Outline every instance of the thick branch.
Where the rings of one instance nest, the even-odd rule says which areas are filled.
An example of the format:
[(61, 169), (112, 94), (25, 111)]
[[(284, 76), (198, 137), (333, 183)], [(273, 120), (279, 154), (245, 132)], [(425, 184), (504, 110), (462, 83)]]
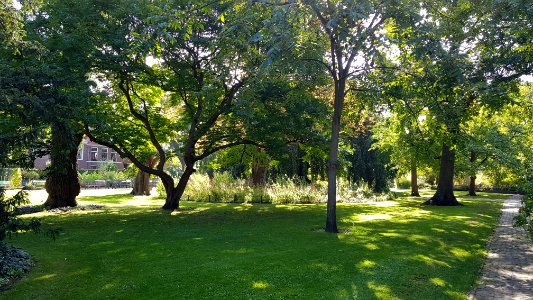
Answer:
[(160, 158), (157, 167), (158, 171), (162, 171), (165, 163), (166, 163), (166, 153), (157, 139), (147, 116), (144, 116), (135, 110), (133, 106), (133, 102), (130, 95), (129, 88), (128, 84), (124, 85), (124, 80), (121, 80), (118, 85), (120, 89), (124, 94), (128, 103), (128, 106), (131, 114), (140, 121), (142, 122), (149, 135), (150, 140), (156, 149)]

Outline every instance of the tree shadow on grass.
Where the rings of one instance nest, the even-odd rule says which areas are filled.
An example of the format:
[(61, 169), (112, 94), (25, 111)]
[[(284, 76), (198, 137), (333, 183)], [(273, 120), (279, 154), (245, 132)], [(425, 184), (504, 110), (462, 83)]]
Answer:
[[(164, 298), (175, 297), (197, 299), (220, 298), (241, 298), (370, 299), (444, 299), (464, 296), (475, 279), (484, 254), (484, 244), (497, 217), (498, 203), (473, 202), (467, 207), (421, 207), (413, 201), (400, 201), (396, 206), (382, 207), (366, 205), (338, 205), (340, 234), (330, 234), (319, 231), (325, 220), (325, 205), (254, 205), (183, 203), (184, 207), (191, 209), (172, 214), (142, 208), (116, 207), (109, 213), (94, 213), (44, 218), (45, 222), (61, 225), (65, 230), (56, 242), (45, 242), (39, 237), (23, 235), (13, 241), (30, 251), (38, 260), (38, 267), (29, 277), (2, 296), (15, 299), (37, 296), (42, 299), (66, 299), (82, 295), (88, 298), (116, 297), (121, 298)], [(114, 195), (106, 200), (119, 202), (125, 195)]]

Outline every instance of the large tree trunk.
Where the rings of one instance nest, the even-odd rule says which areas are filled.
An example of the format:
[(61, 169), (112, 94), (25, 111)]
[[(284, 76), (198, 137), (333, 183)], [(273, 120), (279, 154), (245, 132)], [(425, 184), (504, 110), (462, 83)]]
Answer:
[(53, 124), (51, 128), (51, 151), (50, 155), (51, 163), (45, 185), (48, 197), (44, 205), (49, 208), (53, 208), (71, 206), (77, 206), (76, 198), (80, 191), (80, 186), (77, 169), (77, 157), (78, 147), (82, 137), (82, 134), (74, 134), (68, 124)]
[(476, 183), (475, 185), (476, 180), (476, 176), (470, 176), (469, 189), (469, 196), (477, 196), (476, 191)]
[(131, 193), (133, 195), (144, 195), (149, 196), (151, 191), (150, 182), (150, 174), (144, 172), (140, 170), (139, 170), (135, 178), (133, 186)]
[(411, 196), (417, 197), (421, 197), (420, 196), (418, 188), (417, 171), (417, 167), (416, 160), (414, 159), (412, 159), (411, 164)]
[(456, 206), (461, 205), (457, 200), (454, 194), (454, 188), (453, 184), (454, 176), (455, 150), (452, 150), (449, 145), (443, 144), (440, 162), (440, 168), (438, 182), (437, 186), (437, 190), (433, 197), (424, 203), (430, 205), (447, 206)]
[(334, 110), (332, 122), (332, 130), (329, 153), (327, 174), (328, 176), (328, 188), (327, 211), (325, 232), (336, 233), (338, 232), (336, 220), (336, 177), (338, 166), (338, 151), (341, 122), (341, 115), (344, 102), (345, 85), (346, 85), (344, 78), (335, 82), (335, 87)]
[(162, 179), (167, 194), (164, 206), (161, 208), (168, 210), (172, 210), (179, 209), (179, 202), (184, 192), (191, 175), (195, 172), (193, 165), (187, 165), (176, 187), (173, 186), (173, 181), (171, 177), (170, 180), (163, 178)]
[(257, 186), (265, 186), (266, 184), (268, 168), (268, 160), (264, 154), (265, 150), (256, 146), (256, 150), (259, 154), (254, 157), (251, 167), (252, 171), (251, 175), (252, 185)]
[[(146, 173), (141, 170), (139, 170), (136, 176), (133, 187), (131, 193), (133, 195), (144, 195), (149, 196), (151, 193), (150, 178), (150, 174)], [(156, 165), (157, 160), (155, 155), (150, 157), (147, 161), (147, 165), (148, 167), (152, 168)]]
[(254, 162), (252, 166), (252, 174), (251, 172), (252, 185), (257, 186), (265, 186), (267, 177), (268, 167), (263, 165), (259, 162)]

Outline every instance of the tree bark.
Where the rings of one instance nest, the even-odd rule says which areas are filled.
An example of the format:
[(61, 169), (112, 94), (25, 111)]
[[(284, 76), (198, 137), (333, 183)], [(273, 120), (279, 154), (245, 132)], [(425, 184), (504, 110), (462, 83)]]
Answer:
[(327, 211), (325, 232), (336, 233), (338, 232), (336, 220), (336, 177), (338, 166), (338, 151), (341, 122), (341, 114), (343, 109), (345, 88), (346, 84), (345, 79), (341, 78), (335, 82), (335, 86), (334, 109), (332, 123), (332, 130), (329, 153), (327, 174), (328, 176), (328, 188)]
[(166, 193), (167, 193), (165, 203), (162, 208), (168, 210), (172, 210), (179, 209), (179, 202), (184, 192), (191, 175), (196, 171), (193, 167), (193, 165), (187, 165), (176, 187), (172, 186), (174, 182), (170, 176), (170, 180), (161, 178), (165, 187)]
[(133, 186), (131, 193), (133, 195), (144, 195), (149, 196), (151, 191), (150, 182), (150, 174), (144, 172), (139, 170), (135, 178)]
[(252, 166), (252, 172), (251, 177), (252, 181), (252, 185), (257, 186), (265, 186), (267, 177), (268, 167), (263, 165), (259, 162), (254, 162)]
[(297, 175), (300, 179), (309, 184), (311, 182), (308, 177), (309, 171), (309, 163), (303, 160), (304, 153), (301, 150), (299, 145), (297, 145)]
[(424, 203), (430, 205), (445, 206), (457, 206), (462, 205), (457, 200), (454, 194), (454, 186), (453, 182), (454, 178), (455, 150), (452, 150), (449, 145), (443, 144), (440, 162), (440, 168), (438, 182), (437, 186), (437, 190), (433, 197)]
[(417, 197), (421, 197), (420, 196), (418, 188), (417, 171), (417, 167), (416, 160), (414, 159), (412, 159), (411, 164), (411, 196)]
[(476, 176), (470, 176), (469, 189), (469, 196), (477, 196), (476, 191), (476, 186), (475, 182), (476, 180)]
[[(148, 196), (151, 194), (150, 179), (150, 174), (142, 171), (143, 170), (139, 170), (136, 176), (133, 187), (131, 193), (133, 195), (144, 195)], [(157, 161), (155, 154), (154, 156), (149, 157), (146, 164), (149, 168), (153, 168), (155, 165)]]
[(48, 197), (44, 205), (49, 208), (65, 207), (70, 206), (72, 207), (77, 206), (76, 198), (80, 191), (80, 186), (77, 169), (77, 154), (79, 144), (82, 138), (82, 134), (74, 134), (68, 124), (62, 124), (58, 123), (51, 126), (51, 151), (50, 155), (51, 163), (45, 185)]
[[(477, 196), (476, 191), (475, 182), (476, 178), (475, 174), (470, 176), (469, 189), (469, 196)], [(472, 151), (471, 150), (470, 162), (472, 165), (473, 167), (475, 163), (477, 159), (477, 157), (476, 152)]]

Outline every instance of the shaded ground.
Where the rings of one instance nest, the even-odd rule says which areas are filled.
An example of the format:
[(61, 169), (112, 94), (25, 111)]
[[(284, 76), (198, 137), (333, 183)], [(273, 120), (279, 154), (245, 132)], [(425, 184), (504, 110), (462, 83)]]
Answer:
[(469, 298), (472, 299), (533, 299), (533, 244), (522, 228), (515, 228), (512, 226), (514, 216), (516, 216), (521, 205), (521, 196), (515, 195), (510, 199), (505, 201), (499, 226), (495, 230), (494, 235), (488, 246), (488, 257), (483, 268), (481, 279), (481, 284), (472, 291)]

